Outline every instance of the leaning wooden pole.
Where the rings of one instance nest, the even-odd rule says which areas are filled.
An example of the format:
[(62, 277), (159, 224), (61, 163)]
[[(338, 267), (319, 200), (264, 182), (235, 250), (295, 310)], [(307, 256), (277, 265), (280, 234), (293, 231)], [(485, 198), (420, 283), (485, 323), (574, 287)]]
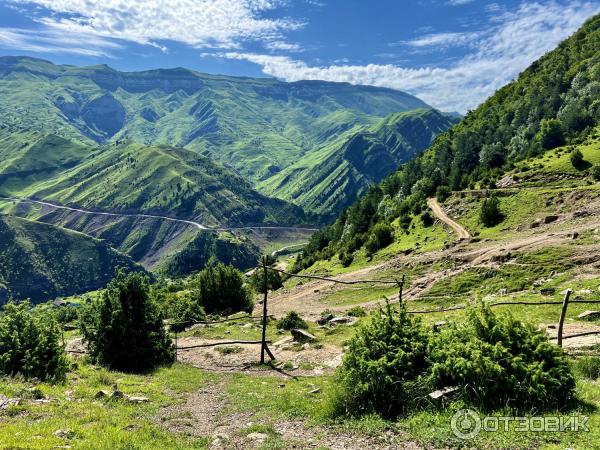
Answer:
[(267, 315), (268, 286), (268, 279), (267, 256), (262, 256), (261, 260), (263, 268), (264, 282), (263, 286), (264, 290), (263, 311), (262, 329), (261, 350), (261, 364), (265, 364), (266, 339)]
[(557, 338), (557, 342), (558, 346), (562, 347), (563, 333), (563, 328), (569, 301), (570, 296), (573, 290), (568, 289), (565, 294), (563, 301), (558, 327)]

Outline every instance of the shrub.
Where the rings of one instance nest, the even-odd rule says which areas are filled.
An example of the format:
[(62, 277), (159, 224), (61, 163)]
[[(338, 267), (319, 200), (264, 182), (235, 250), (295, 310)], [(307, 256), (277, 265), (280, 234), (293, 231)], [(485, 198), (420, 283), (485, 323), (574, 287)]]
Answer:
[(422, 222), (425, 227), (430, 227), (434, 224), (434, 220), (429, 211), (424, 211), (421, 215), (420, 217)]
[[(264, 273), (261, 267), (253, 272), (250, 278), (250, 283), (252, 287), (256, 292), (263, 293), (265, 292), (264, 285)], [(283, 281), (281, 277), (280, 273), (273, 270), (267, 270), (267, 290), (275, 290), (280, 289), (283, 285)]]
[(572, 164), (575, 168), (581, 168), (584, 162), (583, 155), (580, 150), (577, 148), (571, 152), (569, 157)]
[(367, 316), (367, 313), (364, 308), (363, 308), (359, 306), (354, 306), (356, 307), (351, 308), (347, 313), (348, 316), (355, 317), (363, 317)]
[(393, 242), (393, 231), (392, 227), (388, 224), (384, 223), (378, 223), (372, 228), (371, 235), (365, 246), (366, 251), (368, 255), (372, 255), (379, 250), (388, 246)]
[(441, 203), (443, 203), (450, 196), (452, 191), (451, 191), (450, 187), (445, 185), (442, 185), (437, 188), (436, 193), (436, 199)]
[(277, 322), (277, 328), (282, 330), (303, 329), (308, 329), (308, 324), (302, 319), (298, 313), (294, 311), (289, 311), (286, 316)]
[(354, 415), (369, 413), (378, 413), (386, 417), (392, 417), (409, 408), (415, 398), (425, 384), (422, 376), (427, 372), (427, 359), (428, 335), (420, 321), (408, 315), (403, 305), (397, 310), (387, 304), (385, 309), (373, 314), (370, 322), (359, 327), (357, 333), (351, 340), (342, 365), (336, 375), (337, 392), (333, 401), (333, 413)]
[(354, 260), (354, 254), (350, 253), (343, 252), (339, 254), (339, 258), (341, 263), (343, 267), (349, 267), (352, 263)]
[(179, 327), (175, 326), (174, 329), (180, 329), (187, 324), (204, 320), (206, 319), (206, 314), (203, 307), (199, 304), (199, 294), (195, 291), (188, 290), (180, 292), (163, 294), (158, 295), (162, 311), (164, 317), (170, 319), (172, 323), (182, 325)]
[(243, 311), (251, 311), (253, 307), (252, 297), (252, 293), (248, 286), (245, 285), (243, 274), (232, 266), (227, 266), (220, 263), (215, 266), (206, 268), (200, 272), (198, 276), (200, 300), (207, 313), (227, 313)]
[(50, 316), (32, 313), (28, 302), (15, 303), (10, 301), (4, 306), (0, 316), (0, 373), (11, 376), (19, 374), (26, 378), (37, 378), (44, 381), (60, 381), (64, 380), (68, 367), (68, 361), (60, 341), (61, 333), (56, 321)]
[(597, 164), (592, 167), (591, 172), (592, 178), (597, 181), (600, 181), (600, 164)]
[(513, 318), (509, 313), (495, 315), (487, 305), (468, 311), (465, 324), (449, 326), (432, 340), (430, 357), (432, 382), (440, 387), (461, 386), (464, 399), (470, 403), (486, 408), (507, 406), (519, 410), (526, 408), (543, 409), (562, 406), (572, 397), (575, 386), (575, 381), (567, 360), (560, 348), (548, 342), (547, 336), (530, 324), (525, 324)]
[(174, 353), (172, 343), (164, 328), (163, 317), (157, 305), (151, 298), (147, 277), (138, 273), (131, 273), (127, 275), (121, 269), (104, 291), (100, 299), (92, 303), (81, 312), (80, 325), (84, 339), (88, 344), (88, 350), (91, 360), (110, 369), (131, 372), (143, 372), (173, 361)]
[(499, 200), (495, 195), (483, 200), (480, 212), (480, 220), (486, 227), (490, 227), (495, 225), (501, 222), (504, 217), (499, 207)]
[(555, 119), (545, 119), (541, 121), (540, 133), (539, 131), (538, 135), (538, 139), (540, 144), (543, 149), (552, 149), (560, 146), (564, 144), (564, 138), (562, 125), (560, 121)]

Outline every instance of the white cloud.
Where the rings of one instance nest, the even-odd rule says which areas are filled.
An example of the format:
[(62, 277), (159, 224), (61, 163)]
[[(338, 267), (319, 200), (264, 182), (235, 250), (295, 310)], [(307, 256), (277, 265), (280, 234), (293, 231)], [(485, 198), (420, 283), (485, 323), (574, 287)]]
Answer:
[(428, 47), (434, 46), (440, 48), (445, 48), (453, 46), (462, 46), (470, 44), (479, 38), (481, 34), (476, 32), (449, 32), (445, 33), (434, 33), (425, 35), (411, 40), (390, 44), (392, 46), (404, 45), (417, 48)]
[(94, 35), (131, 41), (142, 44), (152, 44), (162, 48), (156, 41), (174, 41), (197, 47), (238, 48), (243, 41), (254, 41), (269, 43), (283, 41), (283, 33), (303, 26), (302, 22), (286, 19), (273, 19), (261, 17), (263, 13), (276, 8), (283, 4), (284, 0), (99, 0), (8, 0), (14, 4), (35, 5), (51, 10), (51, 15), (47, 11), (39, 12), (35, 19), (52, 29), (76, 35)]
[(405, 68), (390, 64), (312, 66), (288, 57), (238, 52), (224, 52), (217, 55), (226, 58), (250, 61), (261, 66), (264, 73), (288, 81), (314, 79), (388, 87), (406, 91), (416, 95), (432, 105), (443, 110), (464, 112), (476, 106), (516, 76), (536, 59), (555, 47), (562, 40), (571, 34), (588, 18), (600, 11), (600, 4), (573, 0), (567, 2), (550, 0), (530, 3), (525, 0), (516, 11), (497, 16), (493, 27), (485, 31), (475, 44), (474, 51), (448, 67)]
[(468, 4), (473, 2), (477, 0), (448, 0), (447, 3), (447, 4), (455, 6)]
[(93, 35), (81, 36), (83, 35), (74, 36), (54, 30), (34, 30), (7, 28), (0, 28), (0, 48), (18, 49), (24, 51), (47, 53), (68, 53), (86, 56), (103, 57), (110, 57), (110, 52), (122, 48), (121, 45), (109, 40)]

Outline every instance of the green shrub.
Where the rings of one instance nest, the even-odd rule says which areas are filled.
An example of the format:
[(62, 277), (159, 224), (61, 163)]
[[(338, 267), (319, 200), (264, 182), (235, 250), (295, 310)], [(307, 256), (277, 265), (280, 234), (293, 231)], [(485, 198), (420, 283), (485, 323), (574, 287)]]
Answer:
[(0, 316), (0, 374), (12, 376), (19, 374), (28, 379), (35, 378), (45, 381), (60, 381), (64, 380), (68, 367), (68, 361), (61, 343), (61, 331), (52, 316), (31, 313), (29, 302), (14, 303), (10, 302), (4, 306)]
[(583, 155), (579, 149), (577, 148), (576, 148), (571, 152), (569, 157), (572, 164), (575, 168), (579, 168), (583, 166), (584, 160)]
[(595, 164), (591, 169), (591, 175), (594, 180), (599, 181), (600, 181), (600, 164)]
[(308, 329), (308, 324), (302, 319), (298, 313), (294, 311), (290, 311), (284, 318), (280, 319), (277, 323), (277, 328), (282, 330), (303, 329)]
[(537, 137), (539, 142), (543, 149), (552, 149), (560, 146), (564, 144), (564, 138), (562, 125), (560, 121), (555, 119), (545, 119), (541, 121), (540, 130)]
[(360, 415), (370, 413), (377, 413), (387, 417), (392, 417), (410, 408), (415, 398), (419, 397), (418, 392), (426, 393), (423, 389), (427, 386), (423, 377), (427, 371), (427, 357), (428, 335), (420, 321), (408, 315), (404, 306), (400, 306), (398, 311), (387, 304), (385, 309), (374, 313), (370, 322), (359, 327), (356, 334), (351, 340), (342, 365), (336, 375), (337, 388), (335, 397), (332, 401), (333, 414), (346, 415)]
[(110, 282), (100, 299), (92, 303), (83, 309), (80, 319), (80, 326), (85, 341), (88, 345), (88, 352), (92, 361), (114, 370), (133, 372), (143, 372), (173, 361), (174, 351), (171, 340), (167, 334), (163, 322), (163, 317), (156, 303), (151, 298), (147, 276), (137, 273), (126, 274), (120, 269), (115, 279)]
[(548, 341), (547, 336), (532, 325), (516, 320), (508, 313), (495, 315), (487, 305), (468, 311), (467, 320), (464, 324), (447, 327), (432, 340), (430, 354), (432, 382), (439, 387), (460, 386), (465, 401), (483, 408), (508, 407), (518, 410), (530, 409), (539, 410), (563, 406), (572, 397), (575, 386), (575, 381), (568, 362), (561, 349)]
[(449, 186), (443, 185), (442, 185), (437, 188), (436, 193), (436, 199), (441, 203), (445, 202), (451, 194), (452, 192)]
[(251, 289), (245, 284), (243, 274), (233, 267), (219, 263), (213, 267), (207, 267), (198, 274), (199, 291), (201, 303), (207, 313), (211, 314), (216, 313), (230, 313), (242, 311), (251, 311), (253, 307), (252, 294)]
[(364, 308), (363, 308), (359, 306), (354, 306), (356, 307), (351, 308), (347, 313), (348, 316), (355, 317), (363, 317), (367, 316), (367, 313)]
[(354, 254), (350, 253), (343, 252), (339, 254), (339, 258), (341, 263), (343, 267), (349, 267), (352, 263), (354, 260)]
[(430, 227), (434, 224), (434, 220), (429, 211), (424, 211), (421, 215), (420, 217), (422, 222), (425, 227)]
[[(265, 292), (264, 283), (264, 272), (261, 267), (260, 269), (254, 270), (250, 278), (250, 283), (252, 287), (256, 292), (263, 293)], [(283, 281), (281, 277), (280, 273), (273, 270), (267, 270), (267, 290), (274, 290), (280, 289), (283, 285)]]
[(186, 324), (190, 324), (196, 322), (206, 320), (206, 314), (204, 309), (199, 302), (199, 292), (188, 290), (174, 293), (158, 294), (157, 296), (164, 317), (170, 319), (171, 323), (179, 325), (173, 328), (178, 329), (184, 328)]
[(502, 221), (504, 217), (500, 209), (499, 205), (499, 201), (496, 196), (492, 196), (483, 200), (480, 211), (480, 220), (486, 227), (490, 227), (496, 225)]

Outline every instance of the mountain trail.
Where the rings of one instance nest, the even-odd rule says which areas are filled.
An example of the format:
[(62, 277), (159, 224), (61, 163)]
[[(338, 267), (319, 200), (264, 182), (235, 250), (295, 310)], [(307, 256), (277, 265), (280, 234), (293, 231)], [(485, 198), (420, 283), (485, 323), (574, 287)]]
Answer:
[(459, 239), (470, 239), (471, 237), (470, 233), (462, 226), (458, 223), (450, 218), (445, 212), (441, 206), (435, 198), (430, 198), (426, 201), (429, 207), (437, 218), (452, 228), (457, 234)]

